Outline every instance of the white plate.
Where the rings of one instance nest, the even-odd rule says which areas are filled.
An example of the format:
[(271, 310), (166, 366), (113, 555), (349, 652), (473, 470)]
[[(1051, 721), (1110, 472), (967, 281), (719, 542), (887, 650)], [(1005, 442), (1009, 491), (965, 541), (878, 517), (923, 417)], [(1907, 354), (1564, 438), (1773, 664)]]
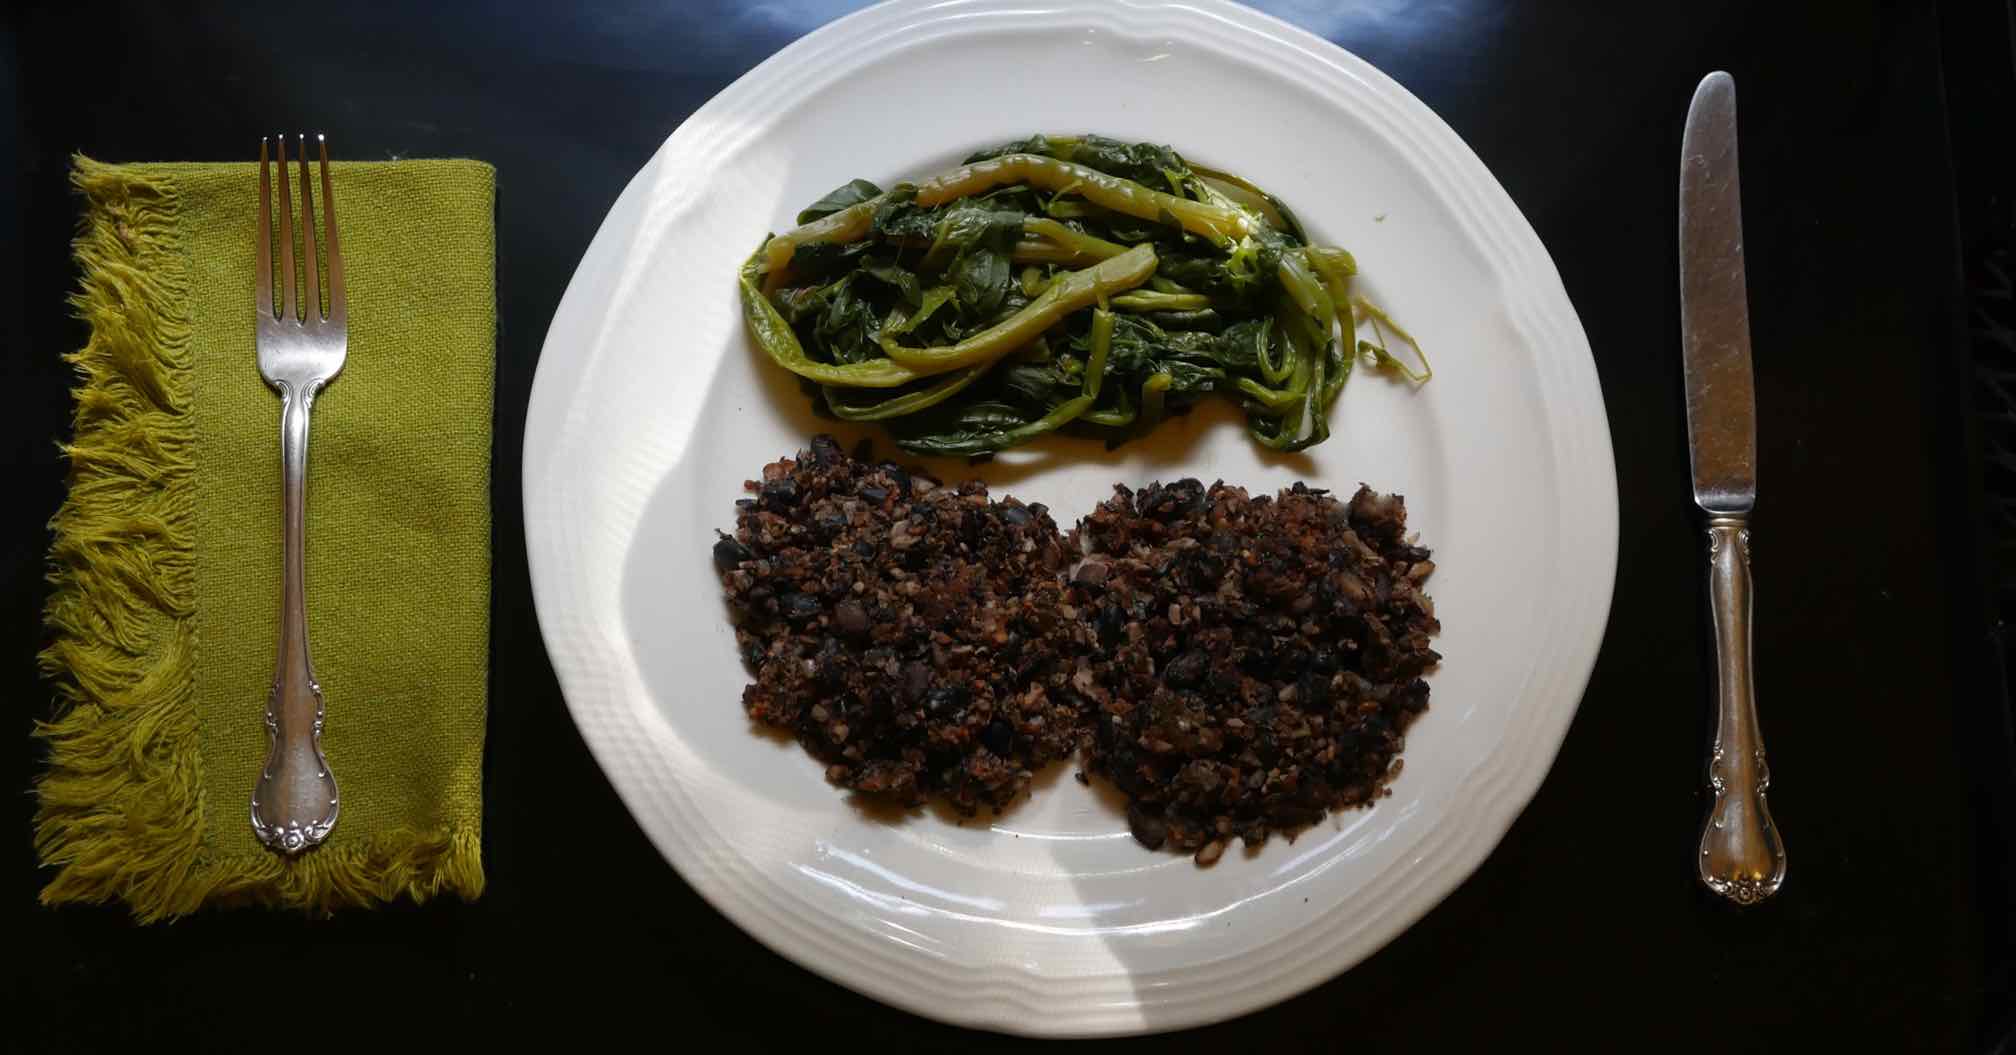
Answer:
[[(1357, 963), (1418, 918), (1479, 865), (1538, 787), (1572, 718), (1605, 626), (1617, 550), (1614, 466), (1590, 348), (1547, 254), (1512, 202), (1466, 146), (1418, 100), (1358, 58), (1275, 19), (1213, 0), (1169, 4), (1034, 0), (1019, 4), (897, 2), (842, 19), (793, 44), (730, 86), (683, 124), (620, 196), (581, 264), (552, 322), (531, 399), (525, 449), (525, 513), (533, 589), (551, 661), (586, 741), (639, 823), (685, 880), (756, 939), (822, 975), (892, 1004), (945, 1021), (1027, 1034), (1109, 1034), (1169, 1029), (1230, 1017), (1300, 992)], [(930, 810), (894, 823), (861, 814), (793, 743), (752, 732), (737, 701), (745, 681), (708, 556), (713, 529), (730, 526), (741, 482), (821, 428), (792, 382), (754, 351), (741, 329), (731, 275), (765, 232), (787, 228), (797, 208), (853, 176), (885, 183), (946, 168), (971, 149), (1036, 131), (1087, 131), (1169, 143), (1196, 160), (1241, 172), (1291, 203), (1318, 239), (1355, 252), (1363, 290), (1411, 326), (1433, 356), (1437, 378), (1419, 391), (1363, 371), (1344, 390), (1331, 439), (1300, 460), (1263, 457), (1227, 408), (1168, 423), (1150, 443), (1108, 455), (1095, 443), (1054, 439), (979, 470), (995, 489), (1049, 504), (1067, 525), (1119, 482), (1192, 475), (1270, 489), (1300, 478), (1342, 489), (1362, 481), (1406, 495), (1413, 525), (1435, 552), (1443, 663), (1390, 799), (1208, 869), (1136, 846), (1116, 805), (1057, 766), (1042, 775), (1034, 798), (998, 819), (961, 824)]]

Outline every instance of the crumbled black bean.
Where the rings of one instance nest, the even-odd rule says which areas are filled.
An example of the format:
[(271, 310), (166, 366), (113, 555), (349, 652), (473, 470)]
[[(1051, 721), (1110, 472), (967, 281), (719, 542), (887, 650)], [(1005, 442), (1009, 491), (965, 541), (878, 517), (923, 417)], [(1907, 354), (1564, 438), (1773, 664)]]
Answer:
[(718, 570), (725, 573), (733, 570), (743, 561), (752, 559), (753, 555), (749, 549), (733, 538), (724, 534), (717, 539), (713, 549), (713, 558)]
[[(932, 689), (925, 695), (925, 709), (931, 716), (951, 716), (957, 714), (970, 702), (971, 692), (964, 687), (947, 685)], [(1006, 744), (997, 749), (997, 754), (1006, 754), (1009, 748)], [(994, 725), (990, 724), (988, 732), (992, 732)]]
[(784, 512), (790, 510), (795, 504), (797, 496), (795, 482), (788, 477), (764, 482), (759, 492), (759, 506), (773, 512)]
[(737, 649), (755, 676), (742, 701), (753, 720), (791, 730), (837, 785), (911, 805), (938, 794), (963, 813), (1004, 806), (1027, 788), (1035, 768), (1085, 747), (1080, 781), (1101, 774), (1126, 794), (1129, 830), (1143, 846), (1190, 852), (1201, 866), (1217, 862), (1233, 837), (1257, 847), (1275, 831), (1293, 836), (1332, 810), (1373, 805), (1399, 770), (1406, 728), (1429, 704), (1425, 673), (1441, 660), (1428, 641), (1440, 628), (1421, 585), (1435, 568), (1430, 552), (1407, 535), (1403, 499), (1361, 488), (1345, 502), (1299, 483), (1271, 498), (1191, 480), (1116, 491), (1064, 539), (1044, 505), (992, 498), (977, 480), (948, 487), (926, 474), (872, 459), (865, 441), (849, 455), (823, 435), (797, 456), (768, 465), (737, 506), (737, 533), (718, 537), (712, 552), (736, 623)]
[(837, 627), (851, 639), (859, 641), (867, 638), (871, 625), (866, 611), (861, 604), (850, 599), (839, 602), (834, 608), (834, 620)]
[(1140, 808), (1139, 804), (1130, 804), (1127, 813), (1130, 830), (1136, 839), (1144, 846), (1152, 850), (1159, 849), (1167, 839), (1168, 831), (1165, 823), (1160, 816)]
[[(1397, 770), (1406, 725), (1428, 705), (1428, 684), (1419, 676), (1440, 660), (1428, 640), (1439, 628), (1431, 603), (1403, 565), (1431, 564), (1426, 550), (1406, 540), (1404, 501), (1362, 488), (1346, 503), (1300, 484), (1273, 497), (1249, 498), (1243, 489), (1184, 480), (1134, 491), (1121, 487), (1073, 531), (1074, 548), (1087, 554), (1067, 594), (1102, 646), (1084, 660), (1079, 690), (1095, 700), (1101, 716), (1087, 725), (1086, 769), (1111, 780), (1129, 799), (1129, 828), (1144, 846), (1189, 851), (1205, 866), (1219, 860), (1232, 833), (1256, 846), (1276, 830), (1292, 836), (1333, 809), (1371, 805)], [(1224, 565), (1215, 577), (1197, 575), (1198, 553)], [(1124, 634), (1113, 627), (1115, 609), (1128, 613)]]
[(1002, 807), (1026, 789), (1036, 767), (1069, 756), (1077, 747), (1082, 701), (1065, 686), (1079, 651), (1060, 580), (1067, 563), (1058, 526), (1040, 507), (990, 500), (977, 482), (946, 489), (925, 475), (871, 460), (863, 447), (847, 457), (832, 439), (819, 436), (801, 455), (765, 466), (754, 505), (738, 505), (736, 536), (716, 542), (715, 556), (735, 623), (739, 650), (755, 676), (742, 701), (753, 720), (792, 731), (837, 785), (911, 806), (938, 794), (963, 813)]
[[(932, 675), (930, 666), (919, 660), (913, 660), (903, 665), (901, 690), (903, 702), (913, 704), (927, 700)], [(947, 691), (964, 691), (948, 689)]]
[(1181, 654), (1165, 668), (1163, 678), (1170, 686), (1178, 688), (1188, 688), (1202, 678), (1207, 671), (1210, 659), (1202, 650), (1192, 650)]
[(982, 733), (982, 744), (997, 755), (1007, 757), (1012, 753), (1014, 742), (1014, 729), (1004, 720), (996, 717)]
[(819, 598), (801, 593), (791, 592), (780, 595), (778, 599), (779, 610), (784, 617), (794, 622), (804, 622), (819, 616), (821, 609)]
[(899, 495), (908, 496), (911, 488), (911, 480), (907, 471), (900, 466), (892, 462), (884, 462), (878, 467), (891, 481), (893, 488)]
[(813, 437), (809, 445), (812, 460), (820, 464), (832, 464), (844, 457), (836, 440), (829, 435), (821, 434)]

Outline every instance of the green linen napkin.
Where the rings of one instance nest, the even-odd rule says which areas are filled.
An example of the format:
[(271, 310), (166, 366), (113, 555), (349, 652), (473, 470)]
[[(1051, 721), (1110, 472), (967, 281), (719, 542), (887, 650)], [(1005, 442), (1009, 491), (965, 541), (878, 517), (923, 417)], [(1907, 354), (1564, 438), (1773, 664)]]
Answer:
[(47, 621), (53, 640), (40, 659), (57, 697), (54, 716), (37, 726), (50, 755), (38, 782), (37, 851), (56, 872), (41, 894), (44, 903), (122, 899), (142, 922), (171, 918), (210, 904), (254, 902), (324, 910), (449, 891), (473, 899), (483, 890), (480, 835), (490, 576), (489, 468), (494, 368), (494, 169), (466, 160), (334, 164), (332, 172), (350, 300), (347, 368), (316, 400), (310, 445), (307, 574), (310, 641), (328, 712), (323, 744), (343, 797), (341, 818), (325, 845), (291, 860), (263, 849), (249, 829), (249, 795), (268, 746), (261, 718), (275, 665), (281, 578), (278, 399), (256, 370), (253, 279), (256, 164), (104, 164), (78, 157), (72, 175), (86, 210), (74, 250), (83, 278), (73, 304), (91, 328), (87, 345), (69, 357), (78, 370), (68, 496), (53, 520)]

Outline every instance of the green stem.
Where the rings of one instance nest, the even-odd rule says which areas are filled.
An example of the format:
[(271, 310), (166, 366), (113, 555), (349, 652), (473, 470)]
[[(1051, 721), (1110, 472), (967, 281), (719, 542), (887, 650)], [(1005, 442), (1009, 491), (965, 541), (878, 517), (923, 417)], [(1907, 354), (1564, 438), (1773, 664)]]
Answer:
[(1025, 236), (1042, 239), (1082, 257), (1098, 260), (1110, 259), (1127, 251), (1127, 246), (1112, 242), (1075, 229), (1056, 220), (1032, 217), (1024, 219), (1023, 230)]
[(1297, 240), (1305, 243), (1309, 240), (1299, 220), (1283, 202), (1256, 185), (1235, 174), (1190, 162), (1192, 173), (1201, 179), (1220, 185), (1213, 188), (1223, 194), (1235, 190), (1249, 196), (1251, 201), (1244, 200), (1235, 195), (1227, 194), (1241, 203), (1256, 209), (1269, 224), (1294, 236)]
[(1275, 428), (1270, 432), (1255, 426), (1249, 430), (1257, 441), (1272, 449), (1288, 452), (1302, 449), (1314, 441), (1306, 438), (1315, 434), (1310, 425), (1309, 413), (1312, 400), (1311, 383), (1313, 373), (1321, 369), (1319, 365), (1312, 365), (1310, 356), (1298, 359), (1293, 379), (1287, 392), (1293, 399), (1287, 410), (1276, 419)]
[(1142, 284), (1153, 272), (1158, 262), (1151, 246), (1144, 244), (1103, 263), (1059, 277), (1043, 293), (1008, 319), (953, 345), (911, 349), (884, 338), (883, 348), (892, 361), (926, 375), (991, 361), (1025, 344), (1070, 314), (1113, 294)]
[(1110, 304), (1117, 309), (1139, 312), (1185, 311), (1200, 310), (1212, 306), (1209, 297), (1199, 294), (1166, 293), (1149, 290), (1137, 290), (1112, 298)]
[(1324, 246), (1309, 246), (1302, 251), (1314, 270), (1328, 281), (1340, 284), (1358, 272), (1355, 258), (1343, 248)]
[[(1295, 345), (1288, 326), (1276, 324), (1285, 319), (1285, 310), (1292, 307), (1284, 303), (1273, 316), (1266, 319), (1256, 339), (1257, 362), (1262, 379), (1269, 385), (1280, 385), (1294, 373), (1297, 358)], [(1269, 352), (1273, 345), (1271, 338), (1277, 328), (1280, 332), (1281, 358), (1278, 363), (1269, 359)]]
[(1345, 385), (1356, 361), (1355, 349), (1353, 345), (1356, 323), (1351, 303), (1343, 294), (1342, 286), (1333, 286), (1333, 297), (1339, 310), (1339, 323), (1342, 334), (1341, 340), (1330, 345), (1332, 352), (1330, 360), (1332, 375), (1326, 382), (1320, 398), (1320, 407), (1326, 413)]
[[(1418, 342), (1411, 334), (1396, 323), (1381, 309), (1361, 296), (1355, 299), (1356, 307), (1367, 314), (1373, 322), (1375, 333), (1381, 337), (1381, 344), (1372, 346), (1371, 350), (1378, 365), (1396, 370), (1416, 385), (1425, 383), (1433, 377), (1432, 368)], [(1400, 363), (1383, 345), (1383, 334), (1378, 330), (1381, 324), (1389, 328), (1410, 346), (1421, 363), (1422, 370), (1417, 372)]]
[(887, 193), (853, 205), (772, 238), (763, 249), (764, 264), (760, 273), (774, 276), (780, 274), (788, 264), (798, 246), (813, 244), (845, 244), (864, 238), (872, 231), (874, 215), (877, 209), (888, 197)]
[(1090, 332), (1091, 342), (1091, 353), (1085, 371), (1084, 395), (1096, 400), (1099, 394), (1115, 327), (1114, 317), (1109, 310), (1095, 308)]
[(1250, 378), (1240, 377), (1235, 380), (1235, 386), (1243, 394), (1275, 414), (1284, 413), (1292, 408), (1301, 398), (1300, 394), (1290, 391), (1282, 391), (1269, 388)]
[(1185, 230), (1217, 242), (1249, 235), (1254, 224), (1239, 212), (1150, 189), (1138, 183), (1069, 162), (1032, 154), (1008, 154), (964, 167), (918, 184), (915, 201), (927, 208), (1003, 186), (1024, 183), (1054, 192), (1070, 185), (1077, 194), (1096, 205), (1140, 219), (1159, 222), (1169, 215)]
[(823, 384), (864, 388), (894, 388), (940, 371), (918, 371), (886, 358), (851, 364), (839, 365), (816, 362), (808, 356), (789, 324), (756, 284), (763, 249), (759, 249), (742, 267), (740, 277), (741, 298), (745, 322), (753, 338), (777, 365), (807, 379)]
[(1283, 288), (1303, 312), (1324, 324), (1333, 324), (1337, 313), (1332, 299), (1300, 251), (1282, 252), (1277, 272)]
[(991, 364), (983, 364), (949, 375), (927, 388), (869, 404), (849, 404), (841, 394), (846, 389), (828, 385), (823, 389), (828, 407), (838, 418), (851, 421), (877, 421), (911, 414), (937, 404), (962, 390), (987, 371)]
[(1172, 376), (1165, 372), (1153, 374), (1143, 382), (1140, 418), (1140, 427), (1143, 432), (1153, 428), (1163, 419), (1165, 395), (1173, 380)]

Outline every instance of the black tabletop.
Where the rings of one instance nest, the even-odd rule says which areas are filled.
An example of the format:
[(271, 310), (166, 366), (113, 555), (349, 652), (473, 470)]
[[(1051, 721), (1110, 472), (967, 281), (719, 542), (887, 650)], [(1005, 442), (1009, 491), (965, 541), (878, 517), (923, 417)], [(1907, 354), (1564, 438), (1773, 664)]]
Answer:
[[(771, 1049), (863, 1035), (889, 1045), (1007, 1046), (881, 1006), (801, 970), (742, 934), (686, 887), (644, 839), (581, 744), (545, 659), (527, 583), (519, 489), (523, 415), (546, 326), (576, 261), (624, 183), (690, 111), (777, 48), (853, 6), (845, 0), (752, 4), (619, 0), (596, 4), (318, 5), (294, 28), (275, 5), (47, 4), (10, 15), (7, 66), (20, 185), (8, 222), (23, 292), (9, 326), (0, 408), (13, 465), (3, 617), (23, 794), (15, 796), (17, 1032), (30, 1050), (88, 1050), (137, 1041), (221, 1051), (273, 1040), (301, 1022), (318, 1041), (484, 1044), (554, 1028), (592, 1037), (626, 1024), (687, 1050)], [(1594, 347), (1615, 444), (1622, 529), (1614, 608), (1594, 676), (1551, 776), (1488, 862), (1439, 907), (1380, 953), (1322, 987), (1241, 1021), (1150, 1042), (1204, 1051), (1234, 1044), (1482, 1051), (1530, 1037), (1578, 1050), (1984, 1050), (2006, 1041), (2011, 892), (2007, 730), (1993, 678), (1964, 366), (1963, 227), (1948, 127), (2007, 132), (2016, 122), (1958, 86), (2006, 82), (2008, 11), (2000, 4), (1554, 3), (1322, 4), (1281, 0), (1266, 6), (1370, 60), (1438, 111), (1495, 173), (1550, 249)], [(26, 788), (40, 758), (27, 729), (51, 704), (35, 673), (47, 517), (60, 503), (68, 373), (59, 356), (83, 338), (64, 306), (75, 208), (64, 170), (73, 151), (108, 160), (244, 159), (260, 134), (297, 125), (325, 129), (350, 157), (474, 156), (499, 169), (494, 631), (485, 797), (485, 897), (310, 920), (265, 910), (224, 912), (138, 929), (117, 909), (39, 909)], [(1755, 523), (1757, 688), (1791, 874), (1780, 896), (1748, 912), (1719, 905), (1692, 878), (1711, 690), (1700, 523), (1689, 497), (1678, 352), (1676, 188), (1681, 121), (1695, 83), (1718, 67), (1738, 82), (1763, 491)], [(1957, 52), (1990, 66), (1946, 70)]]

